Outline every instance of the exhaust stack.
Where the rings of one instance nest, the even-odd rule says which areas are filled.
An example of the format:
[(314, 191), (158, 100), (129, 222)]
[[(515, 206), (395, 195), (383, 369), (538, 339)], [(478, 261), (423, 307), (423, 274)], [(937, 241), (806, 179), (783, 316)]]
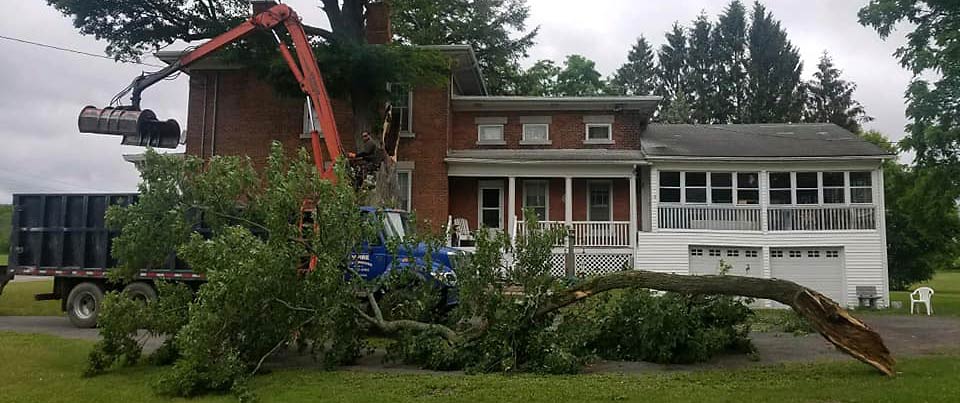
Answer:
[(151, 110), (132, 110), (108, 107), (101, 109), (91, 106), (87, 106), (81, 112), (78, 119), (78, 125), (80, 133), (102, 134), (123, 136), (120, 144), (159, 148), (175, 148), (182, 143), (180, 126), (175, 120), (159, 121)]

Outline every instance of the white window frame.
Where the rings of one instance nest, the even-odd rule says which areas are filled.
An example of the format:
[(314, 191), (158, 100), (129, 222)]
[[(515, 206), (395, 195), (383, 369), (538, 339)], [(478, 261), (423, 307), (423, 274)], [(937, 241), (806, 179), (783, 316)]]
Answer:
[[(774, 206), (789, 206), (793, 207), (804, 206), (821, 206), (821, 207), (858, 205), (863, 206), (871, 206), (876, 205), (876, 196), (873, 191), (875, 182), (874, 171), (866, 170), (853, 170), (839, 171), (835, 170), (817, 171), (801, 170), (803, 171), (767, 171), (768, 192), (767, 196), (769, 205)], [(817, 192), (818, 198), (818, 202), (814, 204), (801, 204), (797, 203), (797, 172), (816, 172), (818, 183)], [(841, 187), (835, 186), (824, 186), (823, 174), (830, 172), (842, 172), (844, 176), (844, 184), (843, 189), (844, 199), (844, 203), (826, 203), (824, 196), (824, 189), (838, 189)], [(790, 184), (791, 204), (774, 204), (769, 202), (771, 199), (769, 192), (779, 190), (789, 190), (785, 188), (772, 188), (771, 174), (787, 173), (790, 177)], [(852, 186), (851, 173), (864, 173), (870, 176), (871, 186)], [(866, 203), (862, 202), (853, 202), (853, 189), (870, 189), (871, 201)], [(801, 190), (811, 190), (814, 188), (802, 188)]]
[[(477, 124), (477, 145), (505, 145), (504, 126), (506, 125), (500, 124)], [(481, 136), (482, 131), (483, 133), (484, 128), (491, 128), (494, 127), (499, 128), (500, 132), (500, 136), (499, 140), (483, 139)]]
[[(551, 144), (549, 124), (543, 123), (523, 123), (522, 126), (522, 137), (520, 143), (522, 145), (547, 145)], [(545, 139), (527, 139), (527, 129), (534, 126), (543, 127), (546, 135)]]
[[(398, 185), (399, 183), (399, 175), (408, 175), (408, 181), (407, 179), (408, 186), (405, 190), (406, 196), (406, 205), (400, 207), (407, 212), (412, 211), (412, 187), (413, 171), (409, 169), (397, 169), (398, 179)], [(402, 193), (405, 189), (400, 189)]]
[(586, 191), (586, 208), (587, 210), (586, 215), (587, 221), (593, 221), (591, 215), (591, 187), (595, 185), (606, 185), (608, 189), (608, 216), (606, 220), (597, 220), (597, 222), (613, 222), (613, 208), (614, 200), (613, 185), (612, 181), (606, 180), (591, 180), (587, 182)]
[[(613, 138), (612, 123), (585, 123), (585, 133), (584, 144), (614, 144)], [(590, 139), (590, 129), (593, 127), (606, 127), (608, 135), (606, 139)]]
[(539, 180), (537, 179), (529, 180), (524, 179), (522, 186), (522, 194), (521, 207), (525, 210), (527, 206), (528, 185), (534, 184), (539, 185), (543, 185), (545, 194), (544, 195), (544, 217), (541, 221), (549, 221), (550, 205), (550, 186), (549, 180)]
[[(673, 171), (666, 170), (657, 172), (657, 176), (658, 188), (656, 193), (659, 202), (663, 204), (682, 204), (684, 199), (683, 189), (684, 177), (684, 171)], [(675, 189), (679, 191), (680, 200), (676, 202), (662, 202), (662, 195), (660, 190), (665, 188), (668, 189)], [(665, 173), (679, 173), (679, 181), (677, 186), (663, 186), (662, 175)]]
[[(792, 181), (793, 204), (799, 206), (812, 206), (823, 205), (822, 190), (822, 185), (823, 185), (821, 173), (820, 171), (795, 171), (791, 173)], [(798, 173), (814, 173), (817, 181), (817, 186), (814, 188), (804, 187), (806, 188), (799, 188)], [(799, 203), (798, 194), (801, 190), (805, 191), (816, 190), (817, 194), (817, 201), (814, 203)]]
[[(848, 204), (849, 197), (848, 190), (849, 177), (848, 172), (842, 171), (819, 171), (820, 187), (820, 200), (823, 205), (844, 205)], [(824, 180), (824, 175), (829, 173), (840, 173), (843, 179), (843, 186), (827, 186)], [(828, 189), (839, 189), (843, 197), (843, 202), (839, 203), (833, 203), (835, 202), (828, 203), (826, 199), (825, 194)]]
[[(847, 171), (847, 183), (846, 181), (848, 195), (847, 200), (848, 204), (861, 205), (874, 205), (875, 203), (876, 196), (874, 192), (874, 183), (876, 182), (874, 176), (874, 171)], [(866, 173), (870, 179), (870, 186), (853, 186), (852, 181), (850, 177), (852, 173)], [(853, 202), (853, 189), (870, 189), (871, 201), (869, 202)]]
[[(768, 204), (772, 206), (793, 206), (795, 202), (793, 172), (789, 171), (767, 171), (768, 194), (767, 196)], [(786, 172), (788, 179), (789, 184), (787, 188), (772, 188), (772, 181), (769, 176), (772, 174), (781, 174)], [(788, 191), (790, 195), (790, 203), (781, 204), (779, 203), (776, 204), (772, 203), (772, 197), (770, 197), (770, 192), (773, 191), (784, 191), (784, 190)]]
[[(411, 138), (415, 136), (413, 129), (413, 116), (414, 111), (413, 106), (413, 90), (411, 89), (407, 91), (407, 105), (402, 107), (406, 109), (408, 114), (407, 123), (407, 127), (402, 127), (399, 132), (401, 137), (407, 137)], [(397, 83), (388, 83), (388, 91), (390, 91), (394, 85), (399, 86), (402, 88), (407, 86)]]
[[(714, 205), (736, 205), (737, 200), (736, 191), (737, 193), (736, 180), (736, 173), (720, 171), (716, 172), (711, 171), (707, 173), (707, 203)], [(716, 190), (729, 190), (731, 193), (731, 202), (727, 203), (713, 202), (713, 191)], [(713, 184), (713, 178), (714, 174), (726, 174), (731, 175), (730, 186), (719, 186), (715, 187)]]
[[(675, 186), (663, 186), (659, 176), (660, 174), (678, 172), (680, 173), (680, 202), (664, 202), (660, 200), (660, 203), (665, 205), (726, 206), (741, 207), (748, 208), (751, 206), (759, 206), (759, 201), (755, 204), (741, 204), (739, 201), (739, 191), (744, 190), (757, 190), (759, 199), (760, 187), (759, 185), (761, 172), (757, 171), (682, 171), (664, 170), (658, 172), (658, 183), (657, 196), (660, 198), (660, 189), (679, 189)], [(706, 187), (705, 187), (707, 195), (706, 202), (688, 202), (686, 197), (687, 181), (687, 173), (705, 173), (707, 177)], [(717, 203), (713, 202), (713, 194), (712, 176), (714, 173), (719, 174), (731, 174), (731, 187), (719, 187), (716, 189), (730, 189), (732, 192), (732, 203)], [(754, 188), (740, 188), (738, 181), (738, 174), (757, 174), (758, 187)], [(694, 188), (701, 188), (699, 185)]]
[[(683, 204), (700, 205), (706, 205), (710, 203), (709, 171), (684, 171), (681, 175), (681, 201)], [(687, 188), (694, 189), (704, 189), (705, 195), (704, 202), (687, 202)], [(687, 186), (686, 182), (687, 180), (687, 173), (704, 174), (705, 179), (704, 186)]]
[(483, 225), (483, 213), (485, 209), (493, 209), (491, 208), (484, 208), (483, 203), (483, 190), (488, 189), (497, 189), (499, 192), (498, 208), (499, 220), (499, 227), (490, 229), (504, 230), (505, 226), (504, 221), (505, 216), (504, 207), (504, 200), (505, 194), (504, 189), (504, 185), (502, 181), (479, 181), (478, 186), (477, 202), (478, 210), (478, 228)]

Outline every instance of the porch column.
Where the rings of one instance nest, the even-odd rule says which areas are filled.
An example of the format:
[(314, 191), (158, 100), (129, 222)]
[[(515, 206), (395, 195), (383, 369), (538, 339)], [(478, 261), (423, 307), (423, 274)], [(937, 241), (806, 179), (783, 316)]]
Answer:
[(568, 176), (565, 179), (565, 197), (564, 201), (565, 211), (565, 223), (568, 227), (572, 225), (573, 217), (572, 187), (572, 177)]
[(511, 176), (508, 179), (508, 193), (507, 198), (508, 218), (507, 222), (508, 228), (507, 230), (512, 240), (516, 235), (516, 208), (515, 204), (516, 182), (515, 177)]
[(629, 236), (631, 249), (636, 251), (637, 243), (636, 241), (637, 237), (637, 186), (636, 170), (629, 178), (629, 206), (630, 210), (629, 217)]

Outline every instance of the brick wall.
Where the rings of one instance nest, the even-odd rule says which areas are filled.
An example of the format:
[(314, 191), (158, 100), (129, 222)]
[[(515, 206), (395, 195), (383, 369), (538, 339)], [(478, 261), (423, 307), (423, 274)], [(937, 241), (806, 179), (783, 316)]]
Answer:
[(446, 224), (448, 216), (448, 201), (449, 193), (446, 166), (444, 162), (449, 136), (450, 109), (449, 90), (446, 86), (442, 88), (430, 88), (418, 87), (413, 90), (412, 127), (415, 138), (402, 138), (399, 146), (398, 161), (410, 161), (414, 163), (411, 183), (412, 189), (412, 205), (418, 218), (429, 220), (436, 229)]
[[(562, 149), (588, 148), (593, 149), (640, 149), (640, 134), (643, 128), (644, 117), (634, 111), (626, 111), (618, 113), (598, 111), (535, 111), (531, 112), (453, 112), (453, 137), (451, 143), (451, 149), (473, 149), (477, 148), (494, 149), (500, 148), (541, 149), (547, 148)], [(614, 145), (584, 144), (586, 126), (582, 117), (589, 115), (614, 115), (613, 132)], [(549, 129), (550, 145), (521, 145), (522, 125), (519, 118), (523, 116), (551, 116), (552, 120)], [(507, 117), (507, 123), (504, 127), (504, 139), (506, 144), (501, 146), (477, 145), (478, 138), (476, 117)]]

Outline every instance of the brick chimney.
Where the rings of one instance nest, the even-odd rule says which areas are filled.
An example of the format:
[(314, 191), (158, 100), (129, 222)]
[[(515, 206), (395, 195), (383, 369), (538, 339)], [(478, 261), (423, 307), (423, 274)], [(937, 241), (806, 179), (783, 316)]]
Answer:
[(366, 4), (366, 18), (365, 35), (368, 44), (389, 44), (392, 40), (392, 33), (390, 16), (391, 12), (389, 0), (383, 0), (381, 1), (373, 2)]
[(255, 15), (267, 10), (272, 7), (278, 4), (275, 0), (250, 0), (252, 7), (252, 14)]

